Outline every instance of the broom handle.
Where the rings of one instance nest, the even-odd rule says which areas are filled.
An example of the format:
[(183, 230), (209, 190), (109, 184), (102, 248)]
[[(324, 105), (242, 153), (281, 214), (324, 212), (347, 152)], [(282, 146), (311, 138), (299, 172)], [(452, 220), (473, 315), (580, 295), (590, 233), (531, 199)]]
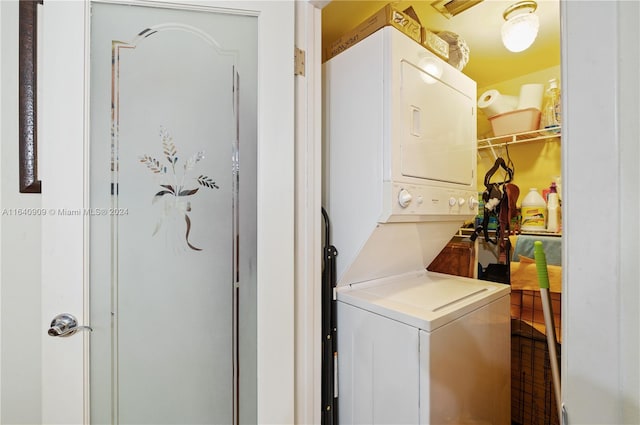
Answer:
[(556, 337), (554, 319), (550, 300), (548, 272), (547, 270), (546, 257), (541, 241), (534, 241), (534, 254), (539, 283), (546, 329), (546, 334), (553, 380), (557, 408), (560, 424), (562, 422), (561, 384), (556, 347)]

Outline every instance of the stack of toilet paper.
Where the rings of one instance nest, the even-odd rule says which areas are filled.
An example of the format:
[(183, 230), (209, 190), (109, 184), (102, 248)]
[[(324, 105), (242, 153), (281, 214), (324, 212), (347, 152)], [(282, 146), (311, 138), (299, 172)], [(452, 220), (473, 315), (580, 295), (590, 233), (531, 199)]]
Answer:
[(478, 99), (478, 107), (486, 114), (488, 118), (511, 111), (532, 108), (540, 110), (542, 109), (544, 86), (543, 84), (525, 84), (521, 86), (519, 96), (505, 95), (494, 89), (485, 91)]

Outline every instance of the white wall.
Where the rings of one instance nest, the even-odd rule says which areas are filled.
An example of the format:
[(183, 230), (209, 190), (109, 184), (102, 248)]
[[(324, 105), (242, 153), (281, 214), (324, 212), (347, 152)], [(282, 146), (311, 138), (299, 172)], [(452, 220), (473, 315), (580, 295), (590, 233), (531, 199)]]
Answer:
[(38, 208), (40, 204), (40, 194), (19, 194), (18, 160), (18, 1), (4, 1), (0, 2), (0, 135), (0, 227), (2, 232), (0, 251), (0, 409), (0, 424), (36, 424), (40, 422), (41, 384), (40, 363), (42, 322), (40, 312), (40, 217), (10, 214), (19, 208)]
[(563, 181), (566, 203), (563, 229), (566, 242), (564, 250), (563, 326), (563, 397), (570, 424), (605, 424), (640, 423), (638, 382), (640, 341), (638, 328), (639, 300), (638, 296), (639, 256), (638, 244), (639, 178), (638, 83), (640, 50), (638, 26), (640, 11), (639, 2), (583, 1), (567, 1), (562, 3), (563, 83), (564, 90), (563, 157)]
[(620, 42), (618, 63), (620, 83), (618, 92), (619, 98), (619, 107), (618, 120), (621, 143), (620, 156), (621, 203), (619, 228), (622, 236), (620, 242), (621, 261), (620, 278), (621, 285), (620, 300), (620, 327), (621, 343), (619, 360), (621, 365), (621, 418), (623, 423), (634, 424), (640, 423), (640, 263), (640, 224), (637, 216), (640, 211), (640, 132), (640, 26), (640, 2), (624, 2), (619, 5), (617, 35)]

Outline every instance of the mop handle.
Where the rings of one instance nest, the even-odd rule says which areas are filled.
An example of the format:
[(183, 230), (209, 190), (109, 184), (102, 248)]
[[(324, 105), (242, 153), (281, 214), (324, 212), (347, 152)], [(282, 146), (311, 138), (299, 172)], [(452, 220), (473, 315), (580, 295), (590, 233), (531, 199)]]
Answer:
[(547, 268), (546, 257), (541, 241), (534, 241), (534, 255), (539, 285), (540, 289), (549, 289), (550, 285), (549, 284), (548, 272)]
[(546, 334), (553, 380), (555, 396), (559, 419), (562, 424), (562, 413), (561, 392), (560, 377), (556, 347), (556, 341), (555, 326), (549, 292), (549, 280), (545, 253), (541, 241), (534, 241), (534, 254), (540, 289), (546, 330)]

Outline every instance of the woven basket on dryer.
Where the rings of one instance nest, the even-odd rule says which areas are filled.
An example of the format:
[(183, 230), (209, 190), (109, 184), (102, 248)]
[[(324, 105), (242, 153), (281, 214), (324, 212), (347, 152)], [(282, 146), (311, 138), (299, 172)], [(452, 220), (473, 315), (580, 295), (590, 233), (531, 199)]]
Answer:
[(461, 71), (465, 67), (469, 60), (470, 51), (466, 41), (457, 34), (449, 31), (443, 31), (436, 34), (449, 44), (449, 56), (448, 63)]

